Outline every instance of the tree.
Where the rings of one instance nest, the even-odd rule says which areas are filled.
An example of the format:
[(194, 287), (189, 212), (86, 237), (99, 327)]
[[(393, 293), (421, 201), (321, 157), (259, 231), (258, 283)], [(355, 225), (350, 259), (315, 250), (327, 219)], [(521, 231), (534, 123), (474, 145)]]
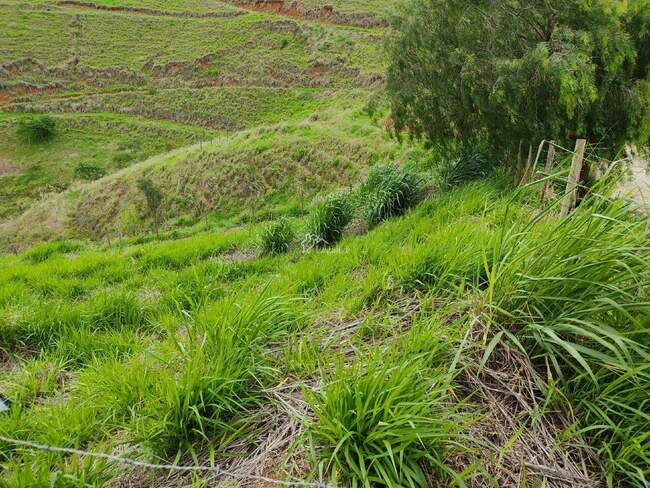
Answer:
[(157, 237), (159, 237), (159, 227), (160, 209), (163, 199), (162, 191), (148, 178), (140, 178), (137, 183), (138, 189), (142, 192), (145, 197), (149, 213), (153, 218)]
[(406, 129), (414, 136), (422, 136), (440, 144), (456, 138), (472, 144), (483, 144), (497, 156), (514, 155), (522, 144), (526, 151), (543, 139), (552, 139), (569, 145), (574, 138), (585, 138), (617, 151), (626, 140), (647, 141), (650, 133), (649, 107), (650, 103), (650, 2), (616, 0), (412, 0), (394, 21), (394, 36), (390, 44), (391, 58), (388, 79), (388, 88), (397, 132)]

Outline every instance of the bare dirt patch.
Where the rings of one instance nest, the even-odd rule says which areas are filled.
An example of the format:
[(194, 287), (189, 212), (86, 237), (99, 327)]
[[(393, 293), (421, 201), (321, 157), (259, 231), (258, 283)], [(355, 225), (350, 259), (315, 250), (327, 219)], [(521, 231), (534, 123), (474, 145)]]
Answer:
[(231, 3), (242, 8), (259, 12), (273, 13), (283, 15), (302, 20), (315, 21), (339, 25), (370, 28), (368, 27), (382, 27), (387, 26), (387, 22), (364, 13), (350, 14), (339, 13), (332, 5), (326, 5), (320, 8), (310, 9), (301, 8), (296, 1), (278, 0), (226, 0)]
[(0, 158), (0, 177), (16, 175), (20, 173), (19, 169), (8, 161)]

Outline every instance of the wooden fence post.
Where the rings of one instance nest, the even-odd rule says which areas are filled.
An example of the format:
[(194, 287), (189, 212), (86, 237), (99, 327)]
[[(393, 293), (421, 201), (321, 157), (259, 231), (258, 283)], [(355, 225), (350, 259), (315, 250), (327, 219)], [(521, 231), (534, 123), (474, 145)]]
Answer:
[[(555, 162), (555, 156), (556, 150), (554, 141), (550, 141), (547, 156), (547, 158), (544, 170), (545, 175), (548, 176), (551, 172), (554, 166)], [(551, 182), (548, 178), (544, 183), (542, 189), (541, 188), (540, 200), (542, 208), (544, 208), (546, 198), (549, 193), (551, 189)]]
[(571, 169), (569, 175), (563, 204), (560, 215), (563, 216), (567, 216), (576, 205), (577, 199), (578, 185), (583, 163), (586, 143), (586, 139), (577, 139), (575, 149), (572, 161)]
[(530, 174), (532, 163), (532, 145), (529, 145), (528, 157), (527, 158), (526, 163), (520, 183), (525, 184), (529, 182), (530, 180)]

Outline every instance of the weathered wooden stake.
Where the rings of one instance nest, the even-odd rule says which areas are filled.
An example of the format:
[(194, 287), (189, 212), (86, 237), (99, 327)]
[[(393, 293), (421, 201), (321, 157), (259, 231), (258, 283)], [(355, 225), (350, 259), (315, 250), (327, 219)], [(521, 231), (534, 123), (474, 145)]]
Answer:
[(575, 206), (577, 201), (578, 185), (583, 163), (586, 143), (586, 139), (577, 139), (570, 172), (568, 179), (564, 200), (561, 211), (561, 216), (567, 216)]
[[(547, 156), (547, 158), (544, 170), (545, 175), (548, 176), (551, 172), (554, 166), (555, 162), (555, 156), (556, 150), (554, 141), (550, 141)], [(551, 189), (551, 182), (548, 178), (544, 183), (542, 189), (541, 188), (540, 200), (542, 208), (544, 208), (546, 198), (549, 193)]]
[(533, 154), (532, 153), (532, 149), (533, 151), (532, 145), (529, 145), (529, 148), (528, 155), (526, 163), (521, 180), (521, 184), (525, 184), (529, 182), (529, 174), (531, 170)]

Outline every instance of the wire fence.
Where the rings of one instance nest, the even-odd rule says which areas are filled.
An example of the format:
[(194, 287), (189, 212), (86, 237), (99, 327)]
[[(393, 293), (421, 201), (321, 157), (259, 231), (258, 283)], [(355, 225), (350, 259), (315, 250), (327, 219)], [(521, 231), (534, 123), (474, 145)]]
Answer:
[(220, 468), (218, 465), (210, 466), (177, 465), (150, 463), (106, 453), (94, 452), (78, 449), (53, 446), (22, 440), (5, 437), (0, 434), (0, 441), (19, 446), (42, 451), (90, 457), (111, 461), (126, 465), (148, 469), (157, 470), (164, 470), (172, 472), (199, 472), (210, 473), (216, 476), (223, 476), (238, 479), (242, 479), (267, 483), (281, 486), (294, 487), (319, 488), (333, 488), (321, 482), (310, 482), (298, 480), (280, 480), (259, 475), (245, 474), (235, 472)]

